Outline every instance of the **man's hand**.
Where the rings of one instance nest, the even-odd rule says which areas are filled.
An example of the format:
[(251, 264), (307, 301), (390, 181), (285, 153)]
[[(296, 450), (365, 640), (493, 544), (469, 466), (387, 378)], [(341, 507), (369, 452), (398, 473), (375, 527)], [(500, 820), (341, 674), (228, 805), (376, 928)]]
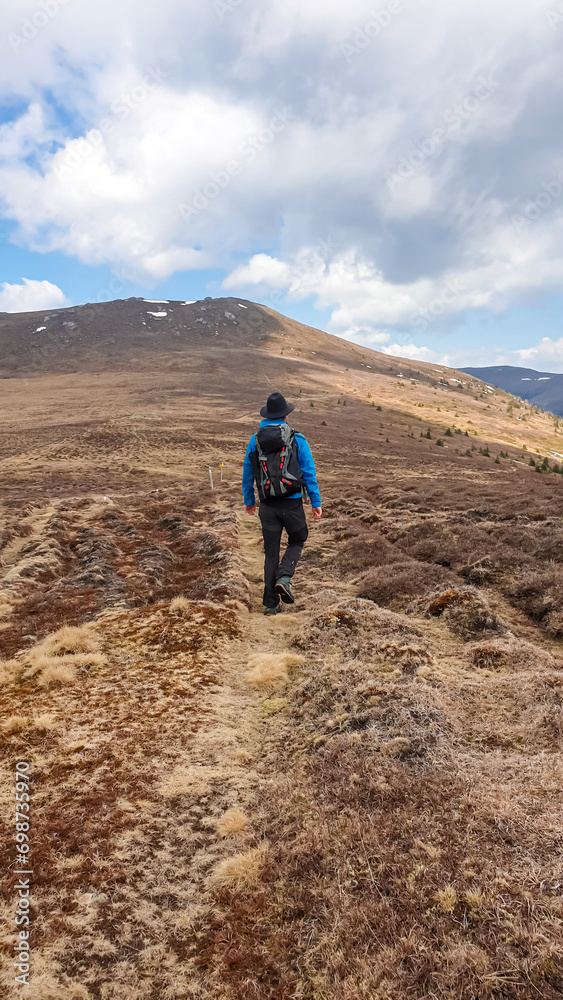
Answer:
[(251, 516), (255, 516), (256, 512), (256, 505), (254, 504), (249, 506), (245, 506), (245, 510), (247, 514)]
[(320, 507), (316, 507), (318, 508), (313, 507), (312, 510), (312, 515), (313, 519), (320, 519), (322, 515), (322, 508)]

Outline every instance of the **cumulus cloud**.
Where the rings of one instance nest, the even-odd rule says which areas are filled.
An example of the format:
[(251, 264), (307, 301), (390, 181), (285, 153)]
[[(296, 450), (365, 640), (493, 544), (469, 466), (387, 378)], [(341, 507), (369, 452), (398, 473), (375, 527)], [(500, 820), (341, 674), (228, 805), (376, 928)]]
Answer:
[(253, 256), (248, 263), (235, 269), (223, 282), (224, 289), (249, 289), (260, 295), (274, 289), (284, 289), (290, 299), (299, 300), (315, 295), (320, 309), (333, 308), (328, 328), (330, 332), (367, 342), (369, 334), (383, 325), (389, 330), (402, 331), (402, 338), (427, 332), (436, 333), (451, 329), (463, 310), (487, 308), (501, 313), (521, 292), (524, 272), (526, 290), (541, 289), (547, 280), (552, 287), (558, 287), (563, 279), (563, 257), (557, 247), (558, 231), (529, 234), (524, 239), (513, 232), (509, 225), (499, 225), (490, 234), (488, 246), (482, 246), (481, 236), (467, 241), (467, 259), (465, 265), (400, 283), (390, 281), (378, 267), (357, 249), (338, 251), (329, 259), (324, 259), (316, 248), (306, 248), (288, 262), (262, 254)]
[(39, 310), (49, 308), (67, 306), (71, 304), (59, 287), (51, 282), (22, 278), (22, 284), (2, 283), (0, 287), (0, 312), (6, 312), (10, 313)]
[(0, 169), (3, 214), (17, 223), (14, 239), (22, 246), (43, 252), (59, 250), (88, 264), (110, 264), (150, 284), (160, 282), (176, 271), (212, 267), (227, 272), (223, 288), (239, 292), (285, 291), (290, 299), (314, 298), (320, 308), (331, 310), (331, 332), (415, 349), (413, 337), (429, 331), (447, 333), (466, 309), (501, 311), (526, 295), (559, 288), (563, 277), (563, 186), (559, 181), (559, 119), (563, 81), (558, 71), (563, 32), (547, 20), (544, 0), (460, 0), (454, 5), (394, 0), (376, 7), (365, 0), (192, 0), (161, 0), (157, 13), (147, 0), (100, 0), (93, 6), (52, 0), (46, 25), (35, 0), (4, 0), (4, 21), (12, 38), (0, 67), (0, 85), (24, 106), (0, 132), (5, 165)]
[(543, 337), (535, 346), (524, 349), (520, 349), (514, 352), (514, 356), (519, 359), (518, 364), (527, 367), (544, 368), (558, 372), (563, 371), (563, 336), (555, 340), (548, 337)]

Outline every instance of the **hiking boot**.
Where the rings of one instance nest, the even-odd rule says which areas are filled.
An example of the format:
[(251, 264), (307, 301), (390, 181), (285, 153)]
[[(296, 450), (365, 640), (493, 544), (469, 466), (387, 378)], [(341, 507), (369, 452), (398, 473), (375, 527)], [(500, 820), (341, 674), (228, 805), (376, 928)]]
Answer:
[(277, 580), (274, 590), (280, 595), (282, 602), (289, 604), (294, 603), (294, 597), (292, 593), (289, 577), (282, 577)]
[(278, 604), (278, 605), (272, 608), (268, 608), (264, 611), (264, 615), (267, 616), (275, 615), (281, 612), (281, 604)]

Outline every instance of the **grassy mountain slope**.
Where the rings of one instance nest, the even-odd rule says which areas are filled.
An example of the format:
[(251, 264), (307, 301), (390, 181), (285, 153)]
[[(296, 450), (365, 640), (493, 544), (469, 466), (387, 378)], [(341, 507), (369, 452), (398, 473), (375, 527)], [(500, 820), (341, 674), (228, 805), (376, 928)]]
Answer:
[[(4, 317), (0, 326), (0, 679), (3, 702), (2, 855), (6, 877), (0, 996), (13, 996), (13, 764), (21, 759), (32, 766), (33, 1000), (192, 1000), (357, 1000), (557, 998), (563, 991), (561, 879), (563, 640), (563, 477), (553, 471), (562, 436), (551, 417), (459, 372), (381, 355), (298, 324), (251, 302), (230, 299), (186, 305), (132, 301), (58, 311), (45, 355), (31, 341), (44, 313)], [(243, 513), (239, 484), (243, 450), (267, 395), (278, 388), (296, 403), (295, 426), (306, 433), (316, 458), (325, 514), (311, 531), (296, 580), (297, 602), (272, 621), (262, 617), (260, 524)]]

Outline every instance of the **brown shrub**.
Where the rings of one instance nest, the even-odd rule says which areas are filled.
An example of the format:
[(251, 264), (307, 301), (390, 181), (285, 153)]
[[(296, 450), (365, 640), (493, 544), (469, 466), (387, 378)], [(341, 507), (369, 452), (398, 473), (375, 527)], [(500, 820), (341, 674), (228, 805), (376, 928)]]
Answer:
[[(253, 1000), (277, 996), (315, 996), (337, 1000), (405, 1000), (409, 997), (489, 998), (504, 996), (519, 1000), (535, 995), (556, 998), (560, 986), (557, 948), (560, 926), (542, 908), (532, 909), (536, 889), (524, 884), (523, 866), (513, 864), (514, 843), (506, 829), (491, 844), (491, 830), (497, 829), (486, 799), (468, 801), (466, 779), (448, 766), (442, 769), (420, 767), (394, 748), (401, 737), (393, 737), (386, 752), (374, 752), (367, 732), (360, 741), (355, 733), (338, 737), (313, 756), (303, 757), (304, 772), (280, 776), (264, 791), (270, 846), (265, 886), (251, 895), (246, 906), (239, 896), (227, 905), (204, 939), (208, 966), (220, 970), (220, 977)], [(306, 980), (292, 959), (299, 948), (307, 965)], [(535, 991), (526, 975), (531, 966), (549, 974), (534, 976)], [(439, 844), (420, 857), (419, 844)], [(315, 944), (303, 952), (304, 943), (314, 934)], [(553, 951), (556, 960), (549, 966), (544, 957)], [(276, 975), (272, 990), (264, 986)], [(551, 870), (541, 859), (542, 873)]]
[(477, 560), (466, 566), (462, 566), (459, 571), (460, 575), (466, 579), (471, 584), (479, 586), (488, 583), (496, 582), (500, 578), (502, 568), (499, 561), (494, 559), (489, 555)]
[(555, 638), (563, 638), (563, 609), (557, 609), (559, 610), (551, 611), (545, 618), (543, 623), (548, 633)]
[(310, 604), (316, 608), (320, 609), (333, 606), (338, 604), (340, 596), (335, 589), (322, 588), (310, 597)]
[(557, 667), (557, 663), (551, 653), (525, 640), (509, 637), (470, 644), (464, 649), (469, 665), (478, 668), (490, 668), (494, 669), (505, 668), (511, 670), (522, 670), (553, 669)]
[(563, 562), (563, 530), (554, 530), (553, 524), (549, 524), (544, 534), (540, 527), (536, 534), (536, 546), (535, 555), (536, 559), (547, 562), (554, 561), (561, 563)]
[[(299, 719), (299, 726), (313, 746), (320, 746), (339, 734), (369, 730), (375, 745), (389, 755), (395, 746), (398, 755), (414, 759), (424, 757), (444, 732), (450, 732), (452, 727), (439, 695), (424, 681), (417, 681), (414, 677), (420, 664), (432, 662), (432, 650), (420, 631), (405, 616), (381, 609), (369, 602), (359, 599), (316, 616), (294, 640), (300, 647), (311, 650), (311, 663), (303, 670), (303, 678), (290, 699), (293, 712)], [(407, 742), (390, 744), (394, 739)]]
[(522, 571), (508, 592), (518, 606), (534, 620), (544, 625), (553, 636), (558, 637), (563, 635), (563, 565), (555, 563), (551, 563), (539, 569), (526, 569)]
[(473, 587), (465, 586), (440, 590), (415, 600), (406, 610), (412, 613), (423, 614), (427, 617), (442, 617), (453, 633), (468, 641), (480, 634), (487, 633), (493, 635), (505, 634), (509, 631), (506, 623), (492, 611), (485, 597)]
[(327, 608), (312, 618), (297, 634), (292, 643), (297, 649), (310, 650), (314, 655), (329, 649), (338, 649), (349, 659), (360, 657), (369, 657), (380, 650), (382, 643), (389, 642), (401, 644), (417, 644), (424, 641), (424, 632), (412, 620), (401, 614), (380, 607), (369, 600), (359, 598), (337, 604)]
[(378, 533), (365, 532), (358, 535), (348, 540), (340, 547), (335, 560), (337, 568), (344, 574), (354, 574), (368, 569), (372, 567), (387, 565), (405, 560), (405, 555), (400, 548), (392, 545), (385, 536)]
[(382, 566), (371, 569), (358, 581), (357, 592), (359, 597), (369, 599), (384, 607), (392, 603), (398, 606), (404, 604), (405, 600), (423, 592), (437, 587), (438, 585), (455, 583), (455, 576), (443, 567), (413, 560), (398, 562), (391, 566)]
[(387, 642), (381, 644), (380, 651), (390, 660), (401, 664), (403, 674), (415, 674), (420, 666), (426, 664), (430, 664), (434, 662), (434, 658), (427, 646), (422, 644)]
[[(481, 564), (485, 567), (489, 564), (497, 573), (521, 564), (527, 558), (522, 549), (519, 532), (517, 545), (515, 545), (515, 533), (512, 527), (507, 529), (506, 525), (486, 522), (486, 525), (477, 523), (470, 517), (456, 513), (442, 519), (413, 524), (399, 530), (394, 537), (396, 544), (411, 556), (419, 560), (431, 562), (450, 568), (465, 575), (471, 574), (471, 567)], [(476, 579), (469, 582), (480, 582)]]
[(410, 740), (405, 737), (395, 737), (380, 745), (380, 752), (386, 756), (393, 758), (403, 758), (412, 748)]

